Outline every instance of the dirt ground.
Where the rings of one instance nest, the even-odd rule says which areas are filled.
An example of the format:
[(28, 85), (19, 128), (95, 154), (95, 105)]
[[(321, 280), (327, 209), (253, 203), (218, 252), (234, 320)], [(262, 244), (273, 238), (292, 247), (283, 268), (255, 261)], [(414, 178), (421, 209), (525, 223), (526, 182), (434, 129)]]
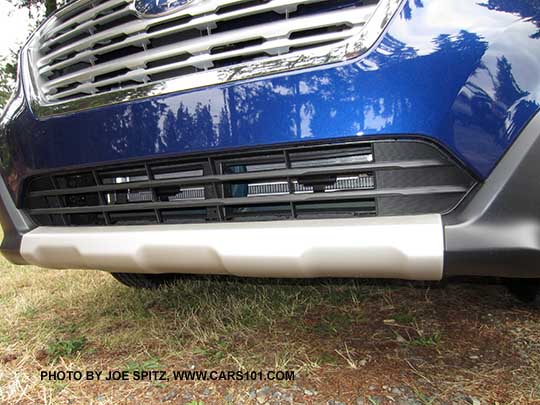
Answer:
[[(13, 267), (3, 260), (0, 275), (0, 304), (3, 317), (0, 323), (0, 400), (4, 403), (180, 403), (187, 404), (242, 403), (392, 404), (485, 403), (540, 403), (540, 309), (519, 303), (494, 281), (460, 280), (442, 286), (395, 282), (341, 280), (283, 281), (220, 279), (188, 279), (157, 291), (139, 291), (124, 287), (107, 274), (96, 271), (52, 271), (29, 267)], [(172, 373), (179, 370), (253, 371), (294, 371), (295, 381), (177, 381)], [(83, 371), (125, 371), (130, 377), (129, 381), (59, 381), (52, 378), (40, 379), (41, 372)], [(165, 371), (169, 381), (134, 381), (135, 371)]]

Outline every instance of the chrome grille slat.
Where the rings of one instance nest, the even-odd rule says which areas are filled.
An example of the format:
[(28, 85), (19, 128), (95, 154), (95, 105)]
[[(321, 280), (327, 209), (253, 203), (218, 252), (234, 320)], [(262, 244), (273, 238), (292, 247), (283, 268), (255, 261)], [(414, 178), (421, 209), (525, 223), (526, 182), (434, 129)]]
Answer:
[[(137, 69), (115, 77), (97, 82), (91, 82), (83, 83), (73, 89), (56, 93), (56, 97), (66, 97), (74, 94), (90, 92), (97, 86), (103, 86), (130, 81), (135, 81), (144, 82), (149, 80), (148, 76), (154, 74), (191, 66), (209, 66), (214, 62), (242, 55), (256, 54), (260, 52), (267, 52), (276, 49), (282, 49), (286, 47), (296, 47), (306, 45), (311, 45), (323, 42), (340, 40), (345, 38), (342, 35), (331, 34), (305, 39), (294, 40), (280, 39), (269, 41), (260, 46), (254, 47), (212, 55), (207, 53), (192, 57), (182, 62), (174, 63), (150, 69)], [(113, 71), (116, 69), (107, 69), (105, 73)], [(76, 80), (72, 80), (66, 84), (76, 82)]]
[[(70, 38), (86, 31), (90, 26), (97, 25), (104, 22), (104, 18), (109, 21), (111, 15), (116, 13), (109, 14), (97, 19), (95, 17), (101, 13), (123, 4), (125, 5), (129, 4), (132, 0), (110, 0), (96, 7), (90, 9), (77, 16), (67, 20), (50, 31), (47, 35), (48, 40), (42, 44), (44, 48), (48, 48), (54, 44)], [(73, 29), (60, 35), (56, 35), (56, 34), (76, 24), (76, 28)]]
[[(181, 33), (202, 26), (207, 26), (212, 23), (216, 23), (238, 17), (272, 10), (277, 6), (280, 11), (286, 6), (280, 6), (291, 2), (286, 0), (277, 0), (276, 4), (272, 3), (272, 7), (267, 4), (249, 9), (249, 13), (243, 10), (233, 12), (216, 17), (214, 16), (203, 16), (190, 21), (185, 24), (166, 28), (161, 30), (149, 33), (145, 31), (160, 24), (154, 23), (142, 25), (143, 24), (126, 24), (131, 29), (127, 30), (122, 30), (122, 33), (131, 35), (121, 42), (106, 46), (101, 47), (98, 49), (93, 49), (94, 45), (103, 42), (111, 41), (118, 36), (118, 27), (101, 33), (95, 36), (89, 38), (85, 38), (65, 48), (60, 48), (42, 58), (37, 62), (40, 69), (40, 74), (48, 74), (50, 71), (68, 66), (79, 61), (83, 61), (96, 56), (100, 55), (131, 45), (145, 43), (154, 38), (158, 38), (177, 33)], [(74, 51), (81, 51), (76, 57), (52, 64), (55, 61)], [(295, 9), (301, 4), (312, 4), (315, 0), (296, 0), (291, 7), (291, 11)], [(376, 6), (369, 6), (362, 10), (365, 14), (363, 23), (370, 15)], [(162, 18), (157, 20), (161, 23), (165, 23), (171, 20), (171, 18)], [(135, 32), (141, 32), (137, 34), (131, 34)], [(356, 16), (355, 20), (360, 19)]]
[[(137, 37), (133, 42), (139, 41), (151, 38), (195, 28), (196, 27), (206, 27), (212, 24), (236, 18), (248, 16), (274, 10), (283, 13), (297, 9), (298, 5), (310, 4), (325, 1), (323, 0), (275, 0), (270, 3), (246, 9), (239, 10), (219, 15), (205, 15), (213, 10), (208, 9), (198, 10), (193, 13), (193, 18), (189, 23), (158, 31), (152, 34), (146, 34), (145, 31), (151, 28), (186, 16), (186, 14), (177, 14), (158, 17), (151, 19), (144, 19), (128, 24), (124, 24), (96, 35), (92, 37), (83, 39), (67, 47), (67, 49), (60, 49), (42, 58), (38, 62), (38, 67), (51, 63), (51, 61), (60, 56), (75, 51), (81, 51), (89, 49), (97, 42), (112, 39), (120, 33), (127, 35), (133, 35)], [(217, 2), (222, 6), (232, 2), (229, 0)], [(215, 10), (220, 7), (214, 7)], [(130, 44), (129, 40), (126, 45)]]
[(377, 39), (403, 0), (266, 0), (257, 2), (232, 0), (196, 0), (184, 7), (164, 14), (152, 16), (141, 15), (135, 8), (134, 0), (78, 0), (62, 9), (43, 25), (27, 46), (26, 54), (30, 61), (28, 65), (37, 68), (27, 72), (32, 78), (26, 85), (32, 97), (31, 104), (37, 115), (73, 111), (164, 93), (336, 62), (363, 54)]
[[(96, 31), (99, 26), (107, 24), (128, 16), (134, 16), (133, 11), (127, 8), (123, 8), (95, 20), (89, 21), (81, 25), (75, 30), (63, 34), (55, 39), (68, 41), (71, 39), (83, 34), (88, 34), (88, 36), (81, 39), (91, 38), (95, 35)], [(60, 46), (60, 50), (63, 50), (56, 59), (61, 58), (61, 57), (74, 52), (70, 43), (66, 44), (64, 43)], [(60, 41), (50, 41), (50, 43), (43, 44), (42, 51), (46, 52), (53, 46)], [(101, 42), (105, 42), (111, 39), (107, 38)], [(99, 44), (99, 41), (94, 43)]]
[[(350, 24), (351, 28), (364, 24), (369, 13), (351, 13), (349, 9), (336, 12), (325, 14), (325, 19), (321, 20), (320, 16), (311, 16), (281, 21), (277, 23), (270, 23), (185, 41), (180, 48), (175, 44), (141, 52), (109, 62), (87, 68), (51, 81), (44, 88), (47, 93), (54, 88), (68, 85), (75, 82), (81, 83), (90, 82), (97, 76), (112, 72), (123, 68), (132, 69), (144, 69), (148, 62), (164, 59), (183, 54), (199, 55), (204, 54), (208, 56), (190, 64), (201, 69), (212, 67), (211, 62), (206, 66), (202, 63), (207, 60), (211, 60), (210, 53), (213, 48), (233, 43), (255, 39), (262, 38), (266, 41), (285, 38), (293, 32), (324, 27), (333, 25)], [(309, 43), (312, 37), (307, 37), (300, 41), (291, 40), (278, 42), (273, 46), (260, 46), (261, 51), (267, 52), (273, 49), (279, 50), (290, 42), (290, 46)], [(332, 39), (344, 39), (352, 35), (344, 31)], [(223, 54), (211, 56), (223, 59)], [(258, 51), (251, 48), (251, 52)]]
[[(83, 13), (87, 10), (97, 6), (96, 1), (90, 0), (80, 0), (78, 1), (73, 1), (68, 4), (56, 12), (53, 18), (59, 22), (59, 24), (69, 19), (72, 19), (79, 15)], [(44, 39), (48, 39), (53, 35), (53, 31), (54, 27), (52, 27), (51, 30), (46, 31), (43, 35)], [(109, 0), (102, 0), (101, 3), (102, 3)]]

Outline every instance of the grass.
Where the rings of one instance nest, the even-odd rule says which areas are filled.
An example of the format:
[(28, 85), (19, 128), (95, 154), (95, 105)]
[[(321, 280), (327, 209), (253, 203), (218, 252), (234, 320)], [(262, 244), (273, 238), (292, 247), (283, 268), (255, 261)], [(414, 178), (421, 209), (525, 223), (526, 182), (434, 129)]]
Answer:
[(436, 333), (435, 334), (424, 336), (420, 336), (416, 338), (409, 341), (409, 344), (419, 346), (433, 346), (437, 345), (441, 341), (441, 337), (440, 334)]
[(47, 349), (47, 353), (52, 360), (53, 363), (57, 361), (61, 358), (71, 357), (76, 354), (82, 351), (87, 341), (86, 337), (82, 336), (80, 337), (64, 340), (56, 340), (48, 345)]
[[(211, 403), (246, 400), (250, 391), (267, 385), (292, 393), (295, 402), (322, 402), (330, 399), (353, 402), (360, 396), (371, 404), (390, 394), (383, 387), (401, 387), (420, 402), (439, 403), (469, 396), (492, 402), (525, 403), (540, 400), (540, 316), (537, 310), (520, 306), (498, 285), (452, 284), (443, 289), (414, 288), (408, 283), (343, 280), (302, 282), (204, 278), (190, 279), (157, 291), (140, 291), (124, 287), (107, 274), (95, 271), (53, 271), (30, 267), (16, 267), (0, 260), (0, 310), (3, 315), (0, 325), (0, 403), (160, 402), (166, 400), (183, 403)], [(298, 377), (294, 382), (159, 383), (141, 382), (40, 381), (39, 370), (155, 370), (213, 369), (222, 370), (295, 370)], [(316, 395), (305, 397), (304, 388), (316, 391)]]
[(139, 361), (130, 360), (123, 369), (131, 373), (134, 371), (140, 371), (159, 370), (163, 368), (163, 367), (159, 359), (155, 358), (150, 358), (150, 359)]
[(415, 316), (409, 313), (397, 313), (399, 314), (395, 314), (392, 319), (393, 319), (397, 322), (404, 324), (410, 324), (414, 322), (415, 320)]

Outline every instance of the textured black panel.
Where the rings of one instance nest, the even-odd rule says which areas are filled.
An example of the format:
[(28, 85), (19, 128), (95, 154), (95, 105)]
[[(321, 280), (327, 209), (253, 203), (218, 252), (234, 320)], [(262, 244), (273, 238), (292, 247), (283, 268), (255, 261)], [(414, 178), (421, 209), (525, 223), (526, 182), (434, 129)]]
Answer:
[(420, 168), (404, 170), (390, 170), (378, 172), (376, 177), (378, 187), (385, 188), (403, 188), (448, 185), (469, 185), (472, 181), (470, 177), (458, 167), (454, 166), (438, 167)]
[(433, 145), (420, 141), (393, 141), (359, 142), (355, 141), (341, 144), (289, 145), (283, 148), (261, 149), (227, 153), (179, 157), (174, 159), (145, 161), (66, 172), (51, 173), (31, 178), (25, 183), (24, 208), (38, 225), (59, 226), (156, 224), (254, 221), (422, 214), (447, 212), (461, 200), (475, 183), (473, 178)]
[(375, 159), (380, 162), (385, 161), (399, 161), (421, 159), (434, 159), (447, 160), (446, 156), (444, 155), (430, 144), (419, 142), (397, 142), (399, 141), (391, 142), (388, 141), (384, 142), (378, 142), (374, 143), (374, 147)]
[(438, 195), (404, 196), (382, 197), (378, 199), (378, 212), (379, 216), (385, 216), (402, 215), (405, 213), (408, 215), (415, 215), (429, 213), (443, 213), (455, 207), (464, 196), (460, 193), (454, 193), (456, 194)]

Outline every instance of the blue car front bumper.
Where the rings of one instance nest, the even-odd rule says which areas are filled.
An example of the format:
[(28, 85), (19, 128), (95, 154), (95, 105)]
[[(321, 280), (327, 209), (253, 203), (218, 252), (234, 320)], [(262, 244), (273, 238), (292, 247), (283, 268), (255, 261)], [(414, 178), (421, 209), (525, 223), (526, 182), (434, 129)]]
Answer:
[[(443, 0), (408, 1), (394, 18), (376, 45), (359, 59), (332, 65), (112, 105), (59, 116), (38, 118), (29, 107), (22, 90), (7, 109), (1, 124), (2, 174), (7, 187), (3, 195), (5, 210), (3, 222), (15, 224), (7, 232), (9, 241), (19, 240), (8, 235), (23, 233), (33, 227), (20, 211), (26, 178), (48, 173), (166, 157), (308, 142), (359, 139), (426, 139), (444, 149), (481, 184), (454, 212), (442, 216), (446, 227), (446, 274), (470, 274), (528, 276), (536, 274), (531, 268), (539, 253), (533, 195), (525, 201), (516, 196), (524, 191), (537, 188), (531, 177), (536, 165), (533, 153), (537, 126), (533, 120), (540, 105), (540, 59), (538, 36), (539, 10), (533, 1), (501, 2), (447, 2)], [(508, 263), (520, 262), (516, 257), (524, 258), (523, 272), (509, 269)], [(515, 142), (520, 140), (527, 133), (530, 150)], [(486, 230), (502, 237), (485, 238)], [(17, 252), (17, 242), (11, 242), (11, 252)], [(463, 257), (475, 266), (465, 266)], [(518, 219), (526, 225), (518, 226), (514, 223)], [(513, 232), (505, 230), (511, 223)]]

